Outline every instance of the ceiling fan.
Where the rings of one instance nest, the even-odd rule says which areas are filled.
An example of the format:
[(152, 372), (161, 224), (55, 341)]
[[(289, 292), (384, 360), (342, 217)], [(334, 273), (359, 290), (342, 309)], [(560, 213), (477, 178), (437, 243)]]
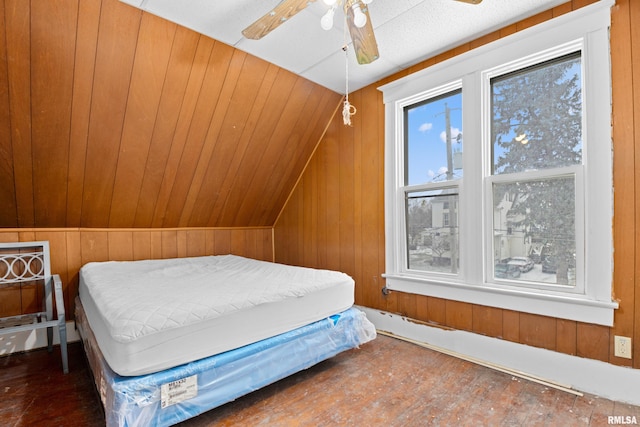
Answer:
[[(368, 5), (374, 0), (323, 0), (324, 3), (331, 7), (321, 20), (322, 28), (329, 30), (332, 26), (336, 6), (341, 5), (346, 16), (349, 31), (354, 47), (357, 60), (359, 64), (368, 64), (379, 58), (378, 48), (369, 14)], [(277, 6), (242, 31), (245, 38), (257, 40), (265, 36), (317, 0), (282, 0)], [(479, 4), (483, 0), (455, 0), (470, 4)]]

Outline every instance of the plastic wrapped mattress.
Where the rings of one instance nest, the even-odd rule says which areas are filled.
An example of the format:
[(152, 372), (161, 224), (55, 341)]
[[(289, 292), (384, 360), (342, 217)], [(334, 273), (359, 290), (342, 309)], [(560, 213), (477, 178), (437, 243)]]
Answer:
[(76, 320), (85, 349), (104, 407), (107, 426), (168, 426), (195, 416), (320, 362), (341, 352), (358, 346), (375, 338), (375, 329), (362, 312), (354, 308), (276, 336), (216, 355), (152, 374), (133, 377), (119, 376), (111, 370), (102, 355), (87, 320), (81, 301), (76, 299)]
[(223, 255), (173, 259), (88, 263), (80, 269), (79, 295), (88, 321), (103, 355), (112, 370), (121, 375), (137, 376), (158, 371), (223, 352), (292, 330), (348, 309), (354, 302), (354, 283), (352, 278), (341, 272), (292, 266), (250, 259), (233, 255)]

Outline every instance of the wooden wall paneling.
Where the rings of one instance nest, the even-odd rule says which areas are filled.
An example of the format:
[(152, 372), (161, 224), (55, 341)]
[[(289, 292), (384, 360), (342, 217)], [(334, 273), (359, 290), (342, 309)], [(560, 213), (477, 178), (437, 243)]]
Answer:
[(151, 232), (147, 230), (140, 230), (132, 233), (132, 260), (136, 260), (153, 259), (151, 248)]
[(307, 219), (306, 210), (303, 208), (305, 200), (305, 193), (302, 189), (304, 186), (300, 185), (301, 190), (298, 192), (298, 196), (296, 199), (298, 203), (295, 205), (297, 209), (292, 218), (294, 221), (293, 225), (295, 228), (293, 232), (296, 243), (294, 247), (298, 250), (292, 254), (296, 261), (294, 263), (298, 265), (304, 265), (305, 246), (306, 246), (307, 233), (305, 233), (305, 222)]
[(557, 319), (557, 341), (556, 350), (563, 353), (571, 355), (577, 355), (577, 323), (578, 322), (564, 319)]
[[(378, 121), (376, 135), (377, 143), (376, 145), (378, 153), (374, 164), (375, 172), (371, 175), (371, 179), (377, 178), (377, 188), (378, 194), (376, 199), (377, 222), (365, 225), (367, 228), (372, 227), (377, 231), (377, 246), (378, 252), (377, 256), (378, 262), (378, 287), (382, 288), (386, 286), (386, 280), (381, 276), (386, 270), (386, 252), (385, 229), (386, 225), (385, 208), (385, 175), (384, 171), (385, 159), (385, 126), (384, 121)], [(383, 100), (382, 92), (376, 92), (378, 100), (377, 117), (384, 117), (384, 112), (385, 106)]]
[(304, 168), (309, 158), (315, 150), (328, 122), (334, 113), (340, 96), (319, 86), (313, 86), (306, 100), (304, 108), (300, 110), (291, 135), (286, 140), (280, 159), (281, 165), (278, 176), (274, 176), (275, 168), (272, 172), (272, 177), (268, 179), (265, 193), (274, 195), (270, 198), (261, 198), (256, 202), (257, 207), (252, 212), (249, 224), (272, 225), (276, 220), (281, 208), (290, 194), (291, 188)]
[(20, 231), (19, 234), (19, 241), (36, 241), (36, 233), (34, 229), (30, 228), (29, 229), (25, 229)]
[(600, 0), (571, 0), (571, 4), (574, 10), (578, 9), (585, 6), (592, 4)]
[[(32, 150), (34, 174), (33, 179), (33, 188), (35, 224), (46, 227), (65, 224), (66, 220), (69, 144), (75, 44), (77, 29), (78, 12), (77, 3), (73, 6), (61, 7), (61, 1), (33, 2), (31, 8), (31, 70)], [(55, 79), (56, 84), (51, 84), (51, 79)]]
[(41, 306), (42, 297), (41, 286), (35, 283), (29, 283), (25, 284), (20, 284), (20, 292), (21, 304), (20, 313), (34, 313), (38, 312), (42, 310), (42, 304)]
[[(318, 212), (322, 215), (318, 219), (318, 226), (317, 232), (319, 246), (317, 250), (323, 253), (322, 266), (326, 268), (339, 270), (344, 248), (340, 245), (341, 231), (340, 225), (341, 221), (341, 212), (339, 208), (341, 201), (341, 193), (350, 189), (341, 186), (340, 170), (341, 166), (340, 160), (342, 149), (339, 145), (341, 140), (334, 138), (326, 138), (323, 142), (318, 158), (318, 162), (313, 164), (318, 168), (319, 173), (312, 177), (317, 182), (318, 192), (318, 198), (314, 199), (318, 206)], [(334, 119), (331, 125), (334, 129), (342, 125)], [(353, 278), (357, 287), (357, 276)]]
[[(249, 205), (259, 199), (262, 194), (258, 191), (250, 194), (250, 190), (259, 187), (254, 181), (256, 169), (260, 167), (262, 158), (267, 145), (274, 132), (281, 114), (286, 105), (298, 78), (294, 74), (279, 68), (275, 77), (275, 81), (271, 84), (266, 103), (269, 107), (261, 110), (248, 147), (242, 160), (243, 166), (241, 175), (235, 171), (229, 170), (228, 174), (232, 174), (235, 185), (241, 191), (228, 194), (225, 201), (216, 203), (211, 211), (208, 223), (215, 226), (234, 223), (236, 214), (246, 209), (242, 205), (245, 201)], [(267, 80), (267, 84), (272, 83)]]
[(551, 350), (556, 350), (556, 345), (557, 330), (556, 323), (557, 319), (543, 316), (526, 313), (519, 313), (519, 341), (524, 344)]
[(428, 297), (423, 295), (415, 295), (416, 303), (416, 315), (415, 319), (424, 322), (428, 322), (429, 318), (428, 305)]
[(62, 230), (59, 231), (55, 229), (46, 229), (41, 231), (37, 231), (28, 236), (25, 235), (21, 236), (21, 241), (48, 241), (50, 249), (50, 258), (51, 272), (59, 275), (64, 284), (68, 282), (69, 276), (67, 254), (67, 233)]
[(191, 138), (190, 131), (195, 120), (199, 104), (199, 97), (216, 42), (209, 38), (200, 35), (191, 70), (187, 73), (189, 77), (174, 134), (171, 140), (171, 146), (162, 176), (162, 180), (158, 191), (158, 195), (155, 201), (152, 227), (161, 227), (165, 221), (165, 215), (171, 196), (176, 177), (183, 172), (179, 167), (188, 138)]
[(69, 230), (64, 232), (66, 242), (65, 251), (67, 262), (67, 278), (66, 287), (63, 282), (63, 287), (65, 290), (65, 305), (67, 309), (67, 318), (70, 318), (74, 316), (74, 310), (75, 298), (78, 294), (79, 282), (79, 271), (82, 266), (82, 252), (81, 233), (77, 230)]
[(517, 31), (521, 31), (546, 21), (553, 18), (553, 8), (548, 10), (544, 11), (533, 16), (517, 22), (516, 25)]
[(262, 236), (262, 260), (268, 261), (275, 262), (274, 247), (274, 234), (272, 226), (267, 228), (263, 229)]
[[(70, 280), (73, 275), (69, 270), (69, 265), (67, 243), (67, 234), (64, 230), (48, 229), (49, 230), (36, 231), (32, 237), (26, 238), (24, 237), (20, 240), (49, 241), (50, 251), (51, 273), (59, 275), (63, 286), (63, 295), (66, 318), (69, 319), (73, 318), (72, 297), (71, 291), (73, 288), (70, 284)], [(38, 294), (38, 311), (43, 309), (40, 304), (42, 300), (42, 295)]]
[(12, 286), (6, 286), (0, 287), (0, 317), (8, 317), (22, 314), (22, 302), (21, 298), (22, 294), (22, 290), (20, 285), (14, 285)]
[(303, 203), (306, 207), (302, 223), (303, 229), (303, 244), (301, 253), (302, 265), (312, 267), (320, 267), (317, 254), (319, 249), (326, 250), (332, 246), (329, 245), (324, 248), (319, 248), (317, 244), (318, 229), (317, 194), (317, 181), (316, 179), (319, 159), (314, 157), (312, 167), (309, 172), (309, 176), (303, 180)]
[(231, 229), (224, 229), (216, 232), (215, 239), (214, 254), (218, 255), (231, 254)]
[[(262, 140), (255, 138), (256, 128), (260, 125), (260, 120), (269, 99), (279, 72), (279, 68), (269, 63), (259, 63), (266, 65), (266, 69), (260, 68), (263, 72), (259, 87), (255, 88), (255, 95), (244, 94), (240, 99), (248, 99), (252, 101), (249, 105), (243, 103), (243, 108), (247, 109), (248, 113), (232, 154), (232, 157), (227, 167), (219, 167), (214, 171), (218, 178), (214, 179), (207, 179), (208, 182), (219, 182), (219, 188), (214, 192), (201, 192), (199, 197), (212, 200), (207, 207), (201, 200), (192, 220), (193, 225), (216, 223), (228, 224), (232, 222), (233, 209), (225, 210), (234, 186), (239, 189), (232, 193), (235, 199), (241, 199), (245, 192), (245, 188), (241, 182), (246, 173), (239, 174), (239, 171), (252, 170), (252, 165), (261, 149)], [(231, 204), (238, 207), (238, 201), (232, 199)], [(253, 62), (252, 58), (247, 58), (248, 65)], [(226, 213), (226, 218), (221, 218), (222, 211)], [(222, 147), (227, 145), (223, 142)]]
[(149, 230), (150, 239), (150, 243), (151, 259), (159, 259), (163, 258), (162, 253), (162, 229), (155, 229), (150, 231)]
[(245, 233), (245, 240), (247, 247), (247, 251), (244, 256), (260, 260), (264, 258), (264, 255), (262, 253), (263, 243), (261, 233), (248, 230)]
[[(205, 205), (204, 211), (210, 214), (210, 195), (220, 191), (224, 192), (228, 190), (220, 187), (219, 169), (228, 168), (246, 117), (250, 110), (247, 106), (251, 104), (261, 77), (260, 66), (265, 63), (252, 56), (247, 62), (248, 54), (235, 49), (224, 77), (224, 83), (220, 91), (202, 149), (195, 167), (192, 180), (187, 192), (185, 202), (181, 209), (178, 225), (182, 226), (189, 225), (196, 201), (204, 201)], [(258, 80), (250, 73), (242, 72), (252, 68), (252, 64), (256, 68), (255, 72), (259, 73)], [(247, 86), (251, 86), (253, 91), (246, 91)], [(214, 176), (209, 175), (210, 171)]]
[(100, 227), (108, 224), (121, 141), (131, 74), (142, 12), (116, 1), (106, 0), (102, 4), (94, 79), (85, 168), (81, 225), (85, 227)]
[(176, 230), (171, 229), (167, 230), (161, 230), (161, 258), (174, 258), (178, 257), (178, 246)]
[(30, 19), (30, 2), (19, 0), (5, 0), (6, 50), (10, 110), (11, 138), (16, 199), (17, 217), (13, 224), (24, 227), (34, 226), (33, 173), (31, 131), (31, 90)]
[(181, 258), (188, 256), (188, 250), (187, 229), (179, 229), (176, 233), (177, 256)]
[[(312, 234), (304, 235), (305, 239), (303, 249), (312, 261), (314, 266), (319, 268), (336, 269), (339, 264), (340, 251), (338, 242), (339, 238), (339, 216), (335, 208), (338, 203), (338, 195), (339, 181), (338, 174), (327, 172), (327, 169), (337, 169), (339, 151), (336, 146), (337, 142), (334, 138), (323, 139), (322, 144), (317, 146), (316, 154), (311, 162), (306, 165), (309, 175), (307, 182), (309, 191), (304, 191), (305, 199), (312, 199), (314, 204), (313, 213), (310, 220), (316, 223)], [(315, 176), (326, 176), (325, 180), (315, 180)], [(315, 173), (316, 168), (322, 172)], [(296, 227), (302, 225), (295, 223)], [(293, 235), (298, 231), (292, 231)]]
[(161, 94), (160, 101), (147, 157), (145, 163), (143, 177), (135, 214), (134, 227), (149, 227), (153, 222), (154, 211), (165, 173), (171, 172), (175, 175), (175, 171), (166, 171), (172, 147), (183, 105), (192, 68), (196, 59), (196, 50), (199, 45), (200, 36), (196, 33), (183, 27), (177, 27), (174, 37)]
[(520, 342), (520, 318), (519, 313), (511, 310), (502, 310), (503, 328), (503, 338), (506, 340), (516, 342)]
[(301, 259), (298, 255), (302, 253), (304, 235), (301, 225), (303, 222), (302, 196), (303, 196), (301, 181), (299, 180), (287, 203), (286, 209), (283, 209), (276, 224), (274, 234), (274, 253), (275, 261), (286, 264), (301, 264)]
[(86, 157), (93, 90), (93, 84), (96, 59), (99, 23), (102, 2), (98, 0), (88, 0), (78, 2), (78, 17), (73, 75), (73, 88), (69, 143), (68, 171), (66, 217), (65, 225), (71, 225), (80, 226), (81, 222)]
[(472, 305), (472, 331), (479, 334), (491, 337), (497, 337), (501, 338), (503, 334), (503, 311), (497, 308), (477, 305)]
[[(274, 87), (274, 96), (286, 97), (283, 103), (273, 100), (283, 107), (275, 114), (269, 114), (264, 120), (272, 120), (275, 124), (267, 138), (255, 140), (261, 142), (259, 149), (262, 153), (257, 159), (256, 167), (252, 171), (250, 184), (246, 187), (242, 187), (238, 182), (234, 188), (238, 191), (243, 188), (247, 191), (241, 191), (242, 198), (234, 198), (230, 197), (229, 201), (222, 214), (222, 218), (228, 218), (228, 215), (233, 215), (233, 221), (230, 225), (236, 226), (245, 225), (259, 226), (273, 224), (262, 224), (255, 222), (252, 215), (256, 202), (265, 196), (267, 187), (270, 181), (282, 179), (283, 170), (279, 160), (285, 151), (292, 148), (288, 147), (291, 142), (290, 136), (298, 131), (294, 126), (309, 94), (314, 84), (300, 77), (292, 76), (294, 80), (293, 86), (288, 90), (284, 87), (281, 93), (276, 92), (279, 88)], [(270, 210), (274, 209), (272, 204)], [(233, 208), (239, 206), (238, 210)], [(317, 141), (313, 141), (314, 146)], [(275, 219), (275, 215), (271, 218)]]
[[(429, 321), (440, 325), (446, 325), (446, 300), (440, 298), (432, 297), (428, 297), (428, 301), (427, 304), (429, 316)], [(393, 292), (393, 294), (397, 294), (399, 292)]]
[(213, 230), (210, 229), (205, 232), (205, 254), (208, 255), (214, 255), (215, 253), (215, 234)]
[[(635, 237), (635, 267), (632, 274), (634, 278), (634, 282), (635, 302), (632, 310), (634, 319), (633, 346), (633, 367), (640, 370), (640, 291), (637, 284), (640, 280), (640, 262), (638, 262), (638, 252), (640, 249), (640, 236), (637, 230), (640, 225), (640, 207), (636, 201), (634, 226), (636, 231), (630, 235)], [(638, 47), (640, 44), (640, 28), (636, 25), (631, 25), (631, 40), (636, 49), (632, 49), (633, 73), (633, 106), (634, 116), (633, 120), (634, 126), (634, 139), (636, 148), (640, 145), (640, 55)], [(640, 3), (629, 1), (630, 13), (630, 21), (636, 23), (640, 18)], [(636, 192), (640, 187), (640, 174), (637, 167), (634, 170), (635, 186)], [(640, 149), (634, 149), (635, 165), (640, 165)]]
[(456, 301), (447, 300), (445, 304), (446, 314), (446, 325), (459, 330), (473, 331), (473, 308), (472, 304)]
[(133, 202), (139, 200), (147, 159), (150, 154), (151, 141), (158, 115), (158, 111), (176, 29), (176, 24), (143, 12), (136, 47), (120, 145), (109, 217), (109, 227), (130, 227), (134, 225), (137, 204)]
[(206, 231), (202, 229), (195, 229), (191, 230), (186, 230), (187, 246), (187, 256), (191, 257), (196, 256), (202, 256), (207, 255), (206, 244)]
[(577, 323), (577, 343), (576, 352), (577, 356), (592, 359), (609, 362), (610, 334), (611, 329), (604, 326), (581, 323)]
[[(180, 220), (181, 224), (206, 225), (216, 204), (225, 203), (230, 192), (234, 190), (235, 182), (233, 178), (239, 172), (242, 159), (250, 142), (249, 136), (264, 105), (266, 98), (262, 89), (269, 67), (269, 63), (252, 56), (244, 55), (241, 60), (235, 61), (234, 74), (228, 73), (233, 79), (233, 84), (225, 85), (226, 93), (222, 94), (221, 99), (230, 101), (217, 107), (207, 139), (212, 141), (208, 150), (203, 151), (196, 175)], [(269, 74), (266, 84), (269, 89), (273, 83), (274, 72)], [(244, 188), (237, 188), (235, 192), (244, 193)]]
[(369, 117), (384, 116), (384, 106), (381, 92), (371, 86), (362, 90), (362, 95), (356, 106), (358, 110), (355, 117), (360, 121), (362, 129), (361, 142), (361, 162), (356, 166), (360, 171), (361, 178), (360, 187), (361, 196), (358, 200), (362, 217), (361, 226), (363, 239), (362, 244), (363, 270), (362, 284), (365, 294), (371, 295), (375, 306), (383, 306), (382, 291), (385, 282), (380, 273), (385, 272), (384, 257), (380, 260), (381, 246), (384, 251), (384, 225), (381, 229), (379, 225), (384, 224), (384, 127), (371, 125)]
[(108, 232), (108, 244), (109, 260), (116, 261), (126, 261), (134, 259), (133, 233), (129, 230), (114, 230)]
[(17, 226), (16, 190), (14, 179), (14, 172), (12, 142), (11, 115), (9, 87), (7, 33), (8, 26), (5, 16), (5, 0), (0, 0), (0, 44), (0, 198), (3, 202), (3, 207), (0, 211), (0, 224), (5, 224), (9, 226)]
[(640, 139), (636, 133), (634, 119), (639, 118), (640, 114), (634, 115), (634, 89), (637, 96), (640, 79), (636, 84), (633, 73), (634, 55), (636, 66), (640, 63), (639, 58), (632, 46), (634, 42), (640, 44), (640, 37), (636, 34), (636, 40), (632, 40), (632, 29), (636, 26), (631, 14), (632, 3), (636, 5), (637, 17), (640, 17), (636, 2), (626, 1), (618, 1), (612, 12), (611, 40), (613, 115), (613, 135), (614, 145), (613, 164), (614, 210), (615, 214), (613, 222), (614, 248), (613, 296), (619, 301), (620, 307), (614, 314), (614, 326), (609, 347), (609, 359), (613, 364), (630, 365), (633, 361), (614, 356), (613, 336), (617, 335), (633, 337), (635, 324), (639, 307), (635, 302), (635, 288), (638, 275), (637, 256), (637, 239), (631, 239), (627, 236), (635, 236), (637, 232), (639, 212), (636, 193), (640, 187), (636, 170), (637, 161), (640, 157), (640, 152), (637, 148)]
[[(278, 151), (279, 167), (270, 169), (265, 177), (263, 193), (272, 194), (272, 198), (263, 198), (255, 199), (255, 208), (251, 210), (247, 217), (250, 224), (273, 224), (281, 209), (281, 201), (286, 199), (290, 190), (284, 188), (294, 184), (310, 155), (318, 145), (320, 137), (315, 138), (311, 136), (317, 120), (315, 113), (318, 109), (321, 101), (317, 96), (320, 91), (327, 92), (324, 88), (311, 85), (298, 106), (297, 114), (288, 117), (290, 131), (286, 134), (276, 133), (269, 143), (270, 151)], [(306, 156), (301, 166), (299, 156)], [(282, 121), (278, 124), (277, 131), (282, 129)], [(305, 92), (308, 86), (304, 85)], [(322, 124), (326, 125), (326, 121)]]
[[(369, 193), (372, 187), (369, 183), (365, 183), (363, 179), (363, 164), (370, 141), (367, 137), (368, 127), (361, 127), (361, 131), (354, 139), (354, 181), (353, 185), (354, 209), (353, 213), (355, 222), (354, 227), (354, 259), (355, 263), (354, 267), (354, 271), (356, 283), (355, 298), (357, 304), (362, 304), (364, 292), (375, 294), (375, 284), (378, 282), (376, 273), (372, 274), (371, 270), (367, 270), (368, 264), (367, 249), (372, 249), (367, 247), (371, 232), (368, 230), (366, 218), (370, 211), (370, 206), (365, 203), (365, 196), (363, 193), (363, 187), (365, 193)], [(334, 123), (337, 115), (337, 117), (342, 117), (342, 111), (340, 108), (334, 116)], [(359, 105), (355, 107), (357, 108), (361, 105), (365, 95), (356, 100)]]
[(413, 295), (405, 293), (398, 293), (396, 297), (396, 304), (395, 311), (401, 315), (413, 319), (418, 319), (417, 314), (418, 310), (417, 305), (417, 299)]
[(235, 86), (235, 78), (231, 78), (227, 81), (226, 74), (231, 68), (232, 74), (237, 65), (237, 61), (244, 61), (244, 54), (234, 54), (235, 50), (231, 47), (222, 43), (216, 42), (214, 46), (199, 94), (195, 110), (178, 167), (179, 172), (175, 177), (165, 215), (163, 226), (166, 227), (178, 224), (190, 187), (193, 183), (198, 163), (207, 144), (215, 143), (215, 141), (207, 141), (207, 134), (211, 125), (214, 114), (219, 103), (226, 104), (227, 99), (221, 99), (222, 90), (229, 85)]
[[(338, 163), (339, 169), (339, 186), (337, 190), (339, 195), (338, 210), (339, 208), (339, 233), (340, 263), (337, 269), (353, 276), (355, 275), (355, 239), (354, 228), (355, 224), (354, 215), (354, 209), (356, 201), (354, 199), (354, 143), (360, 135), (360, 131), (357, 126), (346, 126), (342, 125), (339, 132), (342, 134)], [(322, 180), (323, 176), (319, 176), (315, 179)], [(354, 101), (358, 96), (354, 96)]]
[(552, 13), (554, 18), (570, 12), (571, 12), (573, 8), (571, 3), (564, 3), (552, 9)]
[(247, 237), (245, 230), (241, 229), (231, 229), (231, 254), (251, 254), (253, 249), (251, 246), (252, 242)]
[(84, 230), (80, 232), (81, 265), (83, 265), (89, 262), (98, 261), (109, 261), (109, 246), (108, 233), (107, 231), (93, 230)]

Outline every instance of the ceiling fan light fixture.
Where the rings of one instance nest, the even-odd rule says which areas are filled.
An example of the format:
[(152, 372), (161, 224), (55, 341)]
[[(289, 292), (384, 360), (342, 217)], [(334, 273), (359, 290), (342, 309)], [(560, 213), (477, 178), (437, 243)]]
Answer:
[(332, 6), (336, 4), (337, 0), (323, 0), (324, 3), (329, 6)]
[(334, 22), (335, 7), (333, 7), (327, 11), (322, 17), (320, 21), (321, 27), (325, 30), (331, 30), (333, 26)]
[(354, 14), (354, 25), (359, 28), (361, 28), (365, 26), (367, 22), (367, 18), (366, 16), (362, 11), (359, 3), (355, 3), (352, 7)]

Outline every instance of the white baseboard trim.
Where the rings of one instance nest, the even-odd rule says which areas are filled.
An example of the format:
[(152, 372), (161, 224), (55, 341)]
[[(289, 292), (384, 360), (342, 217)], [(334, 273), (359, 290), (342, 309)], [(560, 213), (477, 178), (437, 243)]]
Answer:
[(569, 355), (464, 331), (446, 330), (412, 322), (401, 316), (365, 307), (358, 306), (378, 330), (390, 333), (396, 336), (427, 344), (430, 348), (439, 349), (450, 354), (455, 353), (466, 359), (486, 362), (487, 366), (491, 365), (526, 374), (532, 377), (544, 379), (551, 383), (565, 385), (575, 390), (617, 401), (640, 406), (640, 394), (637, 389), (640, 382), (640, 370), (613, 365), (605, 362)]
[[(12, 335), (0, 335), (0, 356), (42, 348), (47, 346), (47, 342), (46, 329), (39, 329), (37, 330), (20, 332)], [(80, 337), (75, 327), (75, 321), (66, 321), (67, 343), (80, 340)], [(53, 339), (55, 346), (59, 344), (58, 328), (54, 327)]]

